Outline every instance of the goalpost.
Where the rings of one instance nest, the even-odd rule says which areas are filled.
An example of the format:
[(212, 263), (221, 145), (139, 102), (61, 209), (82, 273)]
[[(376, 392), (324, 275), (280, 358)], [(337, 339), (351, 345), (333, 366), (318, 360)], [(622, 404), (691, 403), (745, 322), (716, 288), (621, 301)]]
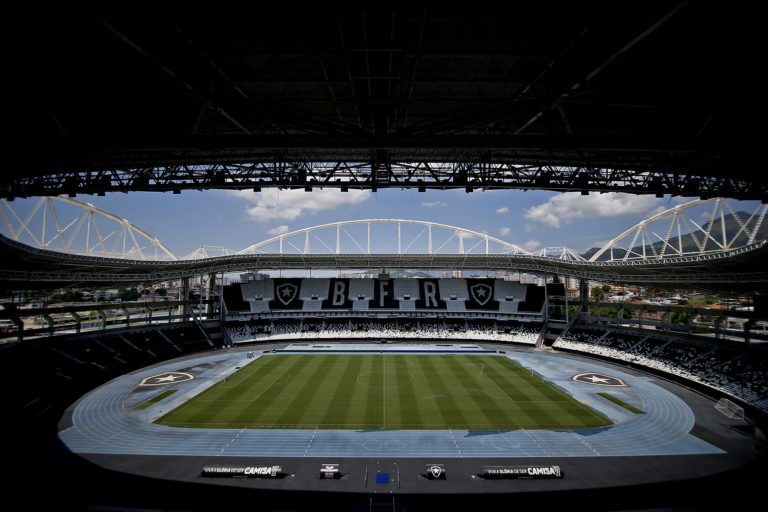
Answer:
[(726, 398), (721, 398), (715, 405), (715, 409), (721, 413), (729, 418), (733, 419), (737, 419), (744, 420), (744, 412), (743, 408), (730, 400)]

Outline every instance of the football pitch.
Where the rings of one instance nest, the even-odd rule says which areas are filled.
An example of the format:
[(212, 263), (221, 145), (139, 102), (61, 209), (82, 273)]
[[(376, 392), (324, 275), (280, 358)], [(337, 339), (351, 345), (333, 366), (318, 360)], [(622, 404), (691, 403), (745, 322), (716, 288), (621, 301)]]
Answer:
[(157, 420), (159, 424), (180, 427), (215, 428), (301, 428), (373, 430), (380, 429), (457, 429), (480, 430), (542, 429), (581, 429), (610, 425), (610, 421), (517, 363), (505, 357), (481, 355), (346, 355), (324, 354), (310, 355), (278, 355), (262, 356)]

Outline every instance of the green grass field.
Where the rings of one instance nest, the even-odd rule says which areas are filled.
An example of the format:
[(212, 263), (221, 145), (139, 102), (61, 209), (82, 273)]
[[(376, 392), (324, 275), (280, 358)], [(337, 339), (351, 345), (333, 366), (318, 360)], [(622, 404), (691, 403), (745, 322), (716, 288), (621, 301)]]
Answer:
[(608, 420), (508, 358), (495, 356), (467, 355), (319, 355), (273, 355), (261, 357), (159, 419), (157, 423), (171, 426), (209, 428), (314, 428), (337, 429), (520, 429), (590, 428), (611, 424)]
[(135, 406), (136, 410), (143, 410), (148, 408), (175, 393), (178, 390), (173, 389), (162, 392), (158, 395)]
[(618, 405), (635, 414), (645, 414), (643, 411), (623, 401), (617, 397), (608, 393), (600, 392), (596, 394)]

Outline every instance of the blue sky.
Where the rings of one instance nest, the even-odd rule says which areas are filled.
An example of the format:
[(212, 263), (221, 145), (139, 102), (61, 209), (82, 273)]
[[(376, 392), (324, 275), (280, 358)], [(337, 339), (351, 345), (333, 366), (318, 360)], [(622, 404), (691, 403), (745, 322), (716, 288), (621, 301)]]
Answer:
[[(369, 218), (396, 218), (432, 221), (484, 232), (531, 250), (547, 246), (569, 246), (580, 252), (603, 243), (652, 214), (693, 199), (631, 195), (612, 193), (587, 195), (538, 191), (478, 191), (468, 194), (462, 190), (417, 192), (409, 190), (352, 191), (344, 193), (337, 190), (289, 191), (266, 189), (258, 193), (250, 191), (185, 191), (181, 194), (153, 193), (111, 194), (104, 197), (80, 196), (76, 198), (127, 219), (157, 237), (180, 257), (203, 245), (220, 246), (238, 250), (282, 232), (336, 221)], [(756, 202), (729, 201), (737, 209), (754, 209)], [(31, 200), (17, 200), (12, 205), (20, 213)]]

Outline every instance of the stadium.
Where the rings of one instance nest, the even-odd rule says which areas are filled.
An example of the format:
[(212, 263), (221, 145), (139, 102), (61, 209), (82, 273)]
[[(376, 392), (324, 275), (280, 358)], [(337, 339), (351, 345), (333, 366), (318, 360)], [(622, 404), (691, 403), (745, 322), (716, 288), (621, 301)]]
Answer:
[[(702, 4), (570, 7), (519, 1), (503, 7), (482, 2), (471, 7), (440, 3), (423, 6), (340, 9), (307, 5), (131, 10), (116, 6), (60, 6), (39, 18), (46, 68), (34, 68), (19, 129), (32, 136), (10, 151), (26, 162), (0, 175), (1, 352), (8, 497), (31, 507), (53, 502), (65, 510), (212, 510), (244, 506), (267, 510), (415, 510), (497, 506), (616, 510), (719, 510), (762, 497), (768, 414), (767, 196), (764, 178), (752, 174), (736, 129), (753, 99), (725, 84), (753, 44), (739, 17)], [(249, 200), (245, 220), (197, 218)], [(195, 199), (183, 212), (161, 204), (168, 197), (191, 196)], [(512, 210), (528, 225), (515, 231), (497, 222)], [(524, 198), (523, 191), (552, 194), (540, 206)], [(41, 85), (51, 70), (62, 78), (50, 91)], [(526, 229), (561, 244), (524, 240)], [(29, 64), (42, 54), (27, 48), (19, 56)], [(608, 197), (608, 211), (586, 207)], [(205, 245), (233, 239), (238, 247)]]

